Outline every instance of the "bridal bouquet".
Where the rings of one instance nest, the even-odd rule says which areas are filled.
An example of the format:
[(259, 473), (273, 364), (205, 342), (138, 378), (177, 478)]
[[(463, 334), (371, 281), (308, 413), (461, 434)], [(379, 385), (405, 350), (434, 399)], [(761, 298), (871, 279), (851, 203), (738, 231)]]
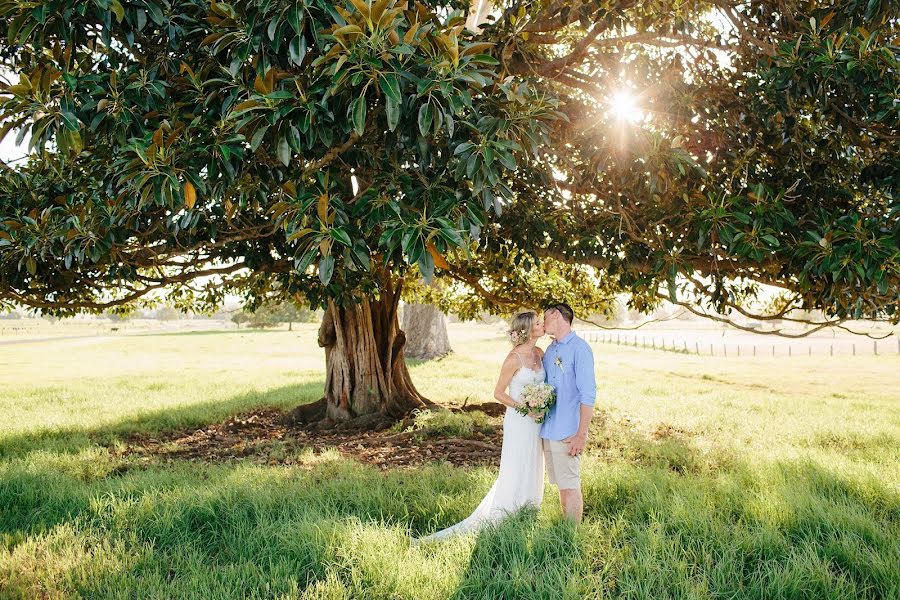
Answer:
[(516, 408), (517, 412), (526, 416), (531, 412), (542, 413), (534, 420), (538, 423), (542, 423), (550, 409), (555, 403), (556, 399), (556, 395), (554, 387), (547, 383), (534, 383), (525, 385), (518, 399), (521, 405)]

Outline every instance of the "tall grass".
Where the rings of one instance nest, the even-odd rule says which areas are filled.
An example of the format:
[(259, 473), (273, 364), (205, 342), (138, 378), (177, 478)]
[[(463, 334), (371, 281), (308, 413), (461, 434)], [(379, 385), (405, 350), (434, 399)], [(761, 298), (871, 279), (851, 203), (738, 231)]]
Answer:
[[(562, 519), (554, 489), (548, 485), (542, 510), (522, 513), (478, 535), (412, 549), (406, 540), (452, 524), (468, 515), (497, 476), (495, 468), (458, 469), (438, 461), (424, 467), (381, 472), (333, 452), (300, 451), (291, 465), (265, 466), (239, 461), (222, 464), (140, 461), (107, 451), (124, 433), (201, 425), (254, 406), (289, 406), (316, 398), (321, 388), (321, 356), (315, 350), (313, 329), (294, 332), (120, 338), (78, 347), (69, 342), (1, 348), (0, 449), (0, 598), (802, 598), (900, 598), (900, 408), (896, 394), (896, 357), (861, 357), (856, 364), (808, 362), (738, 362), (597, 346), (599, 398), (584, 465), (585, 522), (576, 529)], [(446, 403), (488, 400), (504, 346), (492, 329), (456, 325), (450, 329), (455, 356), (411, 367), (415, 381), (426, 395)], [(431, 422), (456, 430), (457, 422)]]

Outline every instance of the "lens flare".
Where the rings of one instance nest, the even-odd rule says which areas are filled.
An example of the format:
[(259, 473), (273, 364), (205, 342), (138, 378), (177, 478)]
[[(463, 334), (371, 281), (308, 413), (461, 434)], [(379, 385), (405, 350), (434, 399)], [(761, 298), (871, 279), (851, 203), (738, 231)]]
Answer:
[(617, 119), (631, 122), (635, 122), (643, 118), (643, 113), (638, 106), (637, 101), (633, 94), (625, 90), (621, 90), (614, 93), (610, 100), (609, 107), (609, 114)]

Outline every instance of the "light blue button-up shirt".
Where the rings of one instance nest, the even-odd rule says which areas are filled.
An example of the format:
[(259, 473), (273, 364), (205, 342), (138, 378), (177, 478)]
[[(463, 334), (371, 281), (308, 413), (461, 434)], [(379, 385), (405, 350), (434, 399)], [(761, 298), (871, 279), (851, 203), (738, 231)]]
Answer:
[(589, 344), (572, 331), (563, 338), (551, 343), (544, 354), (543, 363), (546, 375), (546, 382), (554, 387), (557, 395), (556, 404), (550, 411), (541, 427), (540, 437), (560, 441), (576, 433), (580, 423), (580, 404), (594, 405), (596, 397), (596, 388), (593, 353)]

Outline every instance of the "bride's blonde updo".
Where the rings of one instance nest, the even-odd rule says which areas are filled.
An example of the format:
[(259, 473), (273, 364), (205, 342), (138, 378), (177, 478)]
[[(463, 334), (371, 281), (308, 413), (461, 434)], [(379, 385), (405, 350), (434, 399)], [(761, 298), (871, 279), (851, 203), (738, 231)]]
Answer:
[(526, 311), (517, 314), (511, 321), (508, 335), (511, 342), (516, 346), (526, 343), (530, 340), (533, 327), (537, 314), (533, 311)]

